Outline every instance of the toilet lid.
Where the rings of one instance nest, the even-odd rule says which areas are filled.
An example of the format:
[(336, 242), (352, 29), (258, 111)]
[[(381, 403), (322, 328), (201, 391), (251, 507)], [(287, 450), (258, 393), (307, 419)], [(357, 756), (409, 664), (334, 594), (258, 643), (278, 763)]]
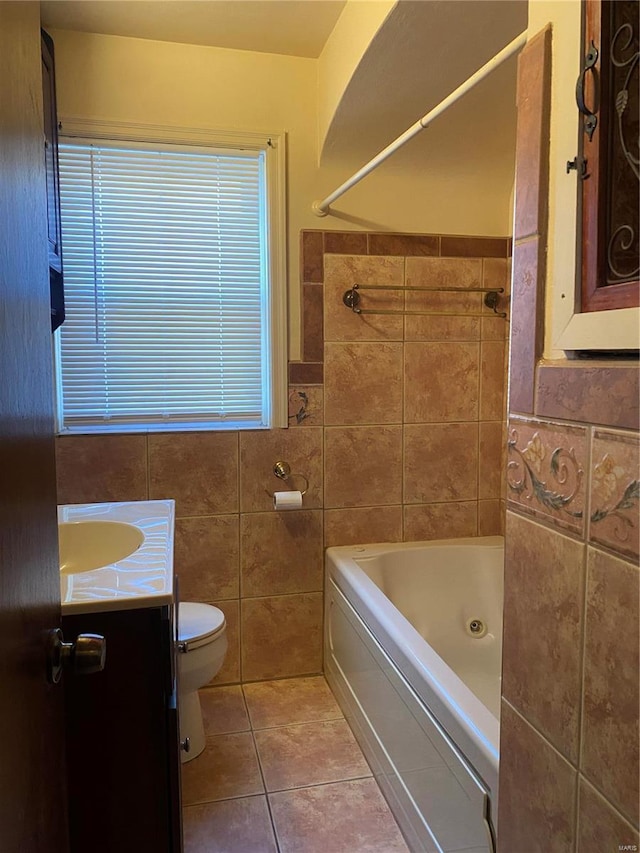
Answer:
[(180, 643), (187, 643), (189, 648), (195, 648), (208, 642), (224, 630), (226, 626), (224, 613), (217, 607), (201, 603), (181, 602), (179, 606), (178, 621), (178, 628), (179, 634), (178, 639)]

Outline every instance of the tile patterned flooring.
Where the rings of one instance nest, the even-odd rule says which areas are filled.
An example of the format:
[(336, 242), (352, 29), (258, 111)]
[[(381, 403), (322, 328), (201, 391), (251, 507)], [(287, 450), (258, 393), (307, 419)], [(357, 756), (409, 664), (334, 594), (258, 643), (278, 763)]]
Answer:
[(200, 692), (207, 745), (201, 756), (182, 766), (185, 853), (406, 853), (408, 848), (351, 731), (323, 676), (205, 688)]

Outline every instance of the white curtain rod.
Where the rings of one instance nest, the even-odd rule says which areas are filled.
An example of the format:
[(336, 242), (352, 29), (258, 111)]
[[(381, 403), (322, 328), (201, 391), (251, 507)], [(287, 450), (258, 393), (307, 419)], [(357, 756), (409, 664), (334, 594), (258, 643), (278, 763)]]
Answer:
[(313, 212), (320, 217), (326, 216), (330, 211), (331, 204), (371, 172), (406, 143), (429, 126), (431, 122), (505, 61), (515, 54), (526, 44), (528, 31), (524, 31), (512, 41), (435, 107), (374, 157), (332, 193), (321, 201), (314, 201), (312, 205)]

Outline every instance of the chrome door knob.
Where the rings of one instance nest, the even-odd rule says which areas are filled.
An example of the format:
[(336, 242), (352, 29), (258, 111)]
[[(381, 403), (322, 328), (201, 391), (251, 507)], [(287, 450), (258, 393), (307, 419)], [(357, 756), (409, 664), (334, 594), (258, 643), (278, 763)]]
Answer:
[(58, 683), (61, 677), (63, 668), (70, 669), (77, 674), (90, 674), (104, 670), (106, 655), (106, 640), (104, 636), (96, 634), (79, 634), (75, 642), (66, 643), (61, 630), (58, 628), (51, 631), (49, 635), (49, 645), (47, 665), (47, 672), (48, 680), (52, 683)]

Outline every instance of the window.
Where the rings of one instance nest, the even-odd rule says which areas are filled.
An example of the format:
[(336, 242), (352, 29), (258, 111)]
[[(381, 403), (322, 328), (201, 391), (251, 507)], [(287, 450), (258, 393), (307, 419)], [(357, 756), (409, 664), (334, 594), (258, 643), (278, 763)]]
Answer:
[(60, 178), (67, 319), (60, 333), (58, 367), (59, 414), (61, 430), (78, 432), (278, 427), (286, 424), (286, 342), (284, 266), (280, 247), (282, 210), (274, 142), (263, 138), (246, 146), (208, 148), (192, 145), (62, 137), (60, 145)]

